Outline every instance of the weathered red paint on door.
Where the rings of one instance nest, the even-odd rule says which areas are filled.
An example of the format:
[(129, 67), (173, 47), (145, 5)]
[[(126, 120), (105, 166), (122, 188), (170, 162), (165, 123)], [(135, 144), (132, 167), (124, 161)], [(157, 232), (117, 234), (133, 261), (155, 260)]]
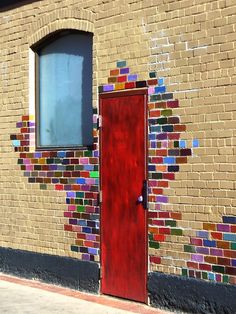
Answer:
[(142, 194), (143, 182), (146, 178), (146, 91), (135, 91), (130, 94), (130, 92), (107, 94), (100, 96), (100, 113), (102, 117), (102, 126), (100, 134), (101, 146), (101, 187), (102, 193), (101, 216), (101, 231), (102, 293), (138, 301), (143, 302), (147, 301), (146, 289), (147, 271), (147, 250), (146, 211), (142, 203), (137, 202), (138, 197)]

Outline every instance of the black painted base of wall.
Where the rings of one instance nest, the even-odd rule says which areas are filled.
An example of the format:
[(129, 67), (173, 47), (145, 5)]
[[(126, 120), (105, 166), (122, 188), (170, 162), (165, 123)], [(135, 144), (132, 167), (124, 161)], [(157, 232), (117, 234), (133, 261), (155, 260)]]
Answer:
[(208, 282), (201, 280), (179, 276), (166, 275), (158, 272), (149, 273), (148, 284), (148, 289), (151, 305), (155, 307), (160, 307), (194, 313), (201, 314), (201, 313), (228, 314), (236, 314), (236, 286)]
[(97, 293), (99, 289), (99, 279), (100, 275), (98, 263), (82, 261), (72, 258), (37, 253), (26, 251), (0, 247), (0, 271), (6, 273), (30, 279), (34, 278), (46, 282), (60, 285), (82, 291)]

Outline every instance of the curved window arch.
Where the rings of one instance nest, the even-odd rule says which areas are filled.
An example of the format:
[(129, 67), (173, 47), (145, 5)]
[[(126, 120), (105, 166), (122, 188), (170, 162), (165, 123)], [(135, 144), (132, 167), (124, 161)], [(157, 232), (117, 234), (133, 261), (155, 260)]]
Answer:
[(58, 149), (82, 146), (89, 146), (93, 144), (92, 129), (93, 125), (92, 116), (92, 34), (85, 32), (67, 32), (58, 33), (52, 40), (43, 42), (36, 50), (37, 56), (37, 108), (36, 112), (37, 126), (37, 147), (42, 149), (49, 148), (58, 148)]

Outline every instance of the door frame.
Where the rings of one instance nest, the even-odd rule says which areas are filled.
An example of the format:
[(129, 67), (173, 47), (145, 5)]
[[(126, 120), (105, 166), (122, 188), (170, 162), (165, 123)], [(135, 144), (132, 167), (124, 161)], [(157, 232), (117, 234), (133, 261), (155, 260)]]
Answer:
[[(144, 157), (145, 163), (144, 167), (145, 171), (146, 180), (148, 183), (148, 114), (147, 110), (148, 104), (148, 88), (144, 88), (140, 89), (126, 90), (120, 91), (116, 91), (104, 93), (99, 93), (99, 117), (101, 112), (101, 103), (102, 99), (118, 97), (140, 95), (144, 95), (144, 128), (145, 132), (144, 137), (144, 147), (145, 155)], [(142, 209), (145, 211), (145, 241), (146, 245), (145, 254), (145, 288), (146, 286), (145, 295), (145, 303), (148, 304), (147, 282), (148, 270), (148, 209), (148, 204), (147, 207)], [(101, 119), (101, 126), (99, 129), (99, 167), (100, 171), (99, 182), (99, 193), (102, 192), (101, 163), (102, 142), (101, 138), (102, 126), (102, 116)], [(101, 244), (103, 240), (102, 228), (100, 225), (100, 292), (102, 295), (102, 279), (103, 267), (106, 267), (102, 263), (102, 251)], [(102, 208), (103, 206), (101, 198), (99, 198), (100, 218), (100, 224), (102, 220)], [(148, 186), (147, 188), (147, 205), (148, 203)]]

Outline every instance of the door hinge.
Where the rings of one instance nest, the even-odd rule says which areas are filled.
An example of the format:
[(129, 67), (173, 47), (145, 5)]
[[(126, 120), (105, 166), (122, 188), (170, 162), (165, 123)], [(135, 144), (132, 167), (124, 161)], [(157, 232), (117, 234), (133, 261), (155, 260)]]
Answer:
[(97, 122), (97, 129), (100, 129), (102, 126), (102, 116), (100, 115), (98, 115)]
[(101, 265), (100, 268), (100, 280), (102, 277), (103, 273), (102, 269), (103, 269)]

